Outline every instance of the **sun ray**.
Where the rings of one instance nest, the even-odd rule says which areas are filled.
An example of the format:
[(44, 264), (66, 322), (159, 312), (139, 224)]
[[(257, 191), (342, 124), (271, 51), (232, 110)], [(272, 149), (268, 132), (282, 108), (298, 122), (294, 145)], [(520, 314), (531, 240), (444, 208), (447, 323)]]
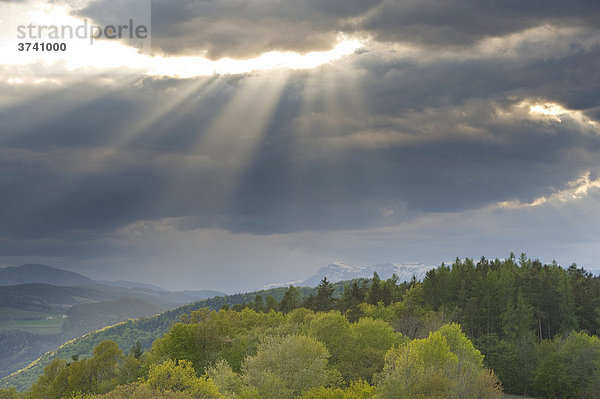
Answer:
[[(222, 203), (226, 204), (227, 200), (238, 187), (243, 173), (252, 160), (264, 134), (272, 118), (289, 76), (288, 72), (282, 71), (276, 74), (252, 76), (245, 78), (230, 101), (214, 119), (205, 131), (200, 133), (197, 143), (193, 146), (188, 155), (216, 170), (220, 177), (219, 193), (213, 193), (220, 198)], [(178, 171), (179, 175), (188, 176), (195, 173), (198, 165), (192, 163), (187, 165), (188, 170)], [(174, 175), (174, 184), (180, 184), (177, 179)]]
[(121, 147), (134, 140), (139, 136), (158, 123), (162, 124), (167, 120), (177, 119), (177, 116), (183, 114), (188, 107), (186, 105), (190, 100), (194, 96), (202, 95), (204, 91), (211, 88), (217, 79), (216, 75), (208, 78), (199, 78), (181, 85), (182, 87), (174, 88), (169, 93), (169, 99), (157, 107), (153, 107), (151, 112), (146, 109), (142, 110), (138, 116), (121, 128), (115, 140), (111, 142), (111, 146), (117, 146)]

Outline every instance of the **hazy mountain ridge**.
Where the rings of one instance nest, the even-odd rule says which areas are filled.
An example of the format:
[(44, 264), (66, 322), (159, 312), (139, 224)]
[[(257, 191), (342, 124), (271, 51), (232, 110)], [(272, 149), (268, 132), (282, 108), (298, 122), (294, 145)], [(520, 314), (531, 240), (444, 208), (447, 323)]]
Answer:
[(59, 287), (85, 287), (92, 290), (107, 292), (111, 295), (95, 300), (112, 300), (128, 296), (128, 292), (135, 293), (130, 296), (138, 298), (138, 294), (149, 295), (148, 299), (152, 303), (151, 297), (164, 297), (164, 301), (176, 304), (181, 304), (208, 298), (218, 295), (226, 295), (222, 292), (211, 290), (168, 291), (151, 284), (120, 280), (116, 281), (94, 280), (78, 273), (41, 264), (25, 264), (20, 266), (0, 268), (0, 287), (15, 286), (23, 286), (31, 284), (41, 284)]
[(40, 264), (26, 264), (16, 267), (10, 267), (0, 268), (0, 286), (8, 286), (26, 284), (42, 283), (60, 286), (75, 286), (86, 285), (95, 283), (95, 281), (77, 273)]

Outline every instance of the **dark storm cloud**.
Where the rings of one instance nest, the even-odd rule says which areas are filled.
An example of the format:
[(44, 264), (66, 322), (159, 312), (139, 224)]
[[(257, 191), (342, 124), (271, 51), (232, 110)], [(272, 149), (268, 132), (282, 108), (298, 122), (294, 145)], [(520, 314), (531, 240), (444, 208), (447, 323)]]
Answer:
[(394, 42), (407, 41), (436, 46), (457, 45), (469, 45), (481, 39), (493, 36), (501, 36), (544, 24), (595, 27), (600, 25), (600, 7), (597, 1), (585, 0), (572, 2), (535, 0), (531, 1), (457, 0), (440, 2), (433, 0), (414, 0), (402, 1), (388, 0), (373, 12), (366, 15), (359, 25), (361, 29), (374, 33), (377, 40)]
[[(152, 5), (152, 45), (154, 50), (176, 55), (189, 54), (204, 55), (212, 59), (224, 57), (243, 58), (253, 57), (265, 52), (277, 50), (305, 52), (330, 49), (336, 42), (337, 35), (345, 21), (363, 14), (377, 5), (380, 1), (345, 0), (327, 1), (319, 0), (291, 1), (269, 0), (254, 2), (239, 0), (153, 0)], [(79, 15), (90, 17), (100, 22), (110, 22), (111, 16), (107, 11), (106, 0), (97, 0), (78, 12)], [(111, 6), (115, 0), (110, 0)]]
[[(152, 5), (152, 43), (155, 50), (170, 54), (189, 54), (204, 55), (213, 59), (222, 57), (247, 58), (272, 50), (305, 52), (332, 48), (339, 32), (373, 37), (380, 42), (409, 42), (442, 48), (446, 46), (469, 46), (482, 39), (514, 33), (542, 25), (571, 26), (593, 29), (600, 25), (600, 7), (595, 0), (580, 0), (573, 2), (535, 0), (531, 1), (457, 0), (450, 1), (420, 0), (326, 1), (322, 0), (294, 1), (269, 0), (254, 2), (239, 0), (153, 0)], [(107, 23), (111, 21), (109, 11), (115, 2), (111, 0), (111, 7), (107, 7), (106, 0), (96, 0), (77, 13)]]

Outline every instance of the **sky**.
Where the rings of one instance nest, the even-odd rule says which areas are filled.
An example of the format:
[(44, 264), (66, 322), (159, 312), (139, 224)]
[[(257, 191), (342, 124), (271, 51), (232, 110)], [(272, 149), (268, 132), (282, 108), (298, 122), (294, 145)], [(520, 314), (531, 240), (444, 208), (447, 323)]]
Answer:
[[(169, 289), (215, 289), (231, 293), (252, 290), (270, 283), (305, 279), (333, 260), (359, 265), (414, 262), (436, 264), (459, 258), (500, 258), (524, 252), (533, 258), (600, 269), (600, 3), (593, 1), (563, 1), (399, 0), (143, 0), (1, 1), (0, 22), (0, 267), (38, 262), (75, 271), (96, 279), (145, 281)], [(138, 40), (59, 38), (43, 40), (68, 45), (65, 52), (18, 51), (18, 43), (44, 41), (17, 37), (17, 25), (106, 26), (130, 19), (149, 28), (147, 37)]]

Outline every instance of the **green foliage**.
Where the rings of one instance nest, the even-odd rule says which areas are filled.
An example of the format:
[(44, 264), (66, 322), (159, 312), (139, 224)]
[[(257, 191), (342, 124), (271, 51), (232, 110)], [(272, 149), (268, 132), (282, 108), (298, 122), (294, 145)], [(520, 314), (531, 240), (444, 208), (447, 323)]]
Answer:
[(276, 312), (262, 313), (247, 308), (239, 312), (233, 311), (223, 311), (217, 312), (204, 309), (192, 313), (187, 323), (178, 323), (172, 326), (171, 330), (161, 338), (155, 341), (152, 347), (153, 355), (160, 359), (190, 360), (199, 374), (205, 372), (208, 367), (219, 358), (226, 358), (235, 370), (239, 370), (243, 358), (254, 351), (258, 338), (257, 334), (279, 326), (284, 323), (285, 319), (281, 313)]
[(556, 338), (553, 342), (548, 342), (543, 348), (544, 352), (535, 376), (535, 384), (538, 391), (548, 397), (553, 398), (596, 398), (600, 396), (600, 339), (596, 336), (590, 336), (584, 333), (577, 333), (573, 332), (565, 339)]
[(233, 370), (226, 360), (220, 360), (207, 369), (207, 376), (212, 379), (220, 391), (231, 396), (237, 395), (245, 388), (245, 384), (241, 376)]
[(19, 396), (18, 393), (15, 388), (9, 388), (7, 389), (0, 389), (0, 399), (18, 399)]
[(359, 284), (358, 280), (353, 280), (350, 286), (345, 284), (343, 295), (339, 302), (339, 306), (341, 310), (345, 311), (345, 314), (349, 321), (354, 322), (358, 320), (363, 314), (360, 308), (360, 304), (364, 302), (367, 291), (366, 281), (364, 280)]
[(143, 350), (141, 346), (141, 344), (139, 340), (137, 340), (134, 346), (133, 345), (130, 352), (136, 359), (140, 359), (141, 355), (143, 354)]
[(257, 389), (262, 397), (277, 399), (287, 399), (295, 397), (312, 388), (339, 384), (339, 374), (328, 367), (327, 359), (329, 355), (324, 345), (315, 339), (304, 336), (292, 335), (292, 336), (267, 338), (259, 347), (256, 355), (248, 357), (244, 362), (243, 369), (246, 378), (249, 384)]
[(415, 397), (430, 398), (501, 398), (502, 392), (498, 380), (487, 370), (481, 366), (482, 357), (456, 325), (448, 325), (424, 339), (417, 339), (395, 348), (390, 349), (386, 355), (384, 369), (378, 379), (378, 389), (381, 399), (394, 398), (411, 398)]
[(487, 366), (494, 370), (494, 371), (503, 384), (504, 389), (509, 392), (514, 392), (525, 395), (531, 391), (537, 360), (537, 350), (533, 335), (526, 339), (515, 342), (511, 342), (504, 340), (500, 340), (496, 334), (490, 334), (479, 338), (477, 341), (477, 346), (485, 355), (485, 361)]
[(431, 306), (434, 310), (453, 313), (453, 318), (474, 338), (493, 333), (498, 335), (500, 339), (514, 341), (533, 333), (537, 336), (538, 341), (567, 333), (583, 325), (587, 327), (588, 332), (596, 332), (600, 326), (593, 313), (600, 304), (598, 300), (600, 293), (600, 278), (589, 275), (574, 266), (566, 270), (555, 263), (543, 265), (537, 260), (530, 260), (523, 253), (517, 265), (514, 258), (490, 261), (483, 258), (475, 264), (470, 258), (463, 261), (458, 259), (449, 267), (445, 266), (429, 271), (423, 282), (423, 296), (426, 305)]
[(473, 364), (478, 367), (482, 367), (484, 358), (480, 351), (475, 348), (471, 342), (462, 331), (460, 326), (455, 323), (443, 325), (438, 331), (445, 340), (448, 345), (451, 352), (457, 355), (459, 359)]
[(383, 368), (384, 353), (395, 344), (402, 342), (401, 335), (394, 333), (393, 328), (387, 323), (381, 320), (374, 320), (370, 318), (362, 318), (356, 323), (352, 324), (338, 312), (318, 313), (310, 324), (309, 335), (324, 343), (331, 355), (330, 360), (331, 364), (335, 365), (346, 381), (362, 379), (370, 382), (373, 375)]
[(506, 340), (512, 342), (516, 342), (534, 334), (534, 324), (535, 320), (534, 313), (534, 309), (525, 296), (520, 291), (517, 296), (516, 304), (513, 305), (513, 301), (509, 299), (506, 311), (502, 314), (501, 318), (503, 329), (502, 331)]
[(320, 311), (325, 312), (331, 310), (335, 307), (336, 301), (333, 296), (334, 290), (333, 284), (328, 281), (324, 276), (317, 288), (317, 293), (314, 299), (314, 303), (312, 309), (316, 311)]
[(153, 391), (162, 392), (160, 391), (188, 392), (193, 398), (212, 399), (216, 399), (223, 398), (214, 382), (209, 378), (197, 377), (191, 362), (184, 360), (177, 362), (169, 359), (161, 364), (151, 367), (148, 379), (146, 383), (149, 388)]
[(268, 311), (274, 310), (278, 310), (279, 306), (279, 304), (275, 298), (271, 295), (268, 295), (266, 299), (265, 306), (265, 311), (270, 312)]
[(295, 309), (299, 306), (300, 300), (300, 295), (298, 289), (291, 285), (286, 291), (279, 305), (279, 310), (284, 313), (287, 313)]
[(374, 398), (376, 392), (375, 387), (364, 381), (352, 381), (349, 387), (343, 389), (341, 388), (326, 388), (324, 387), (314, 388), (308, 391), (299, 397), (299, 399), (367, 399)]
[(252, 309), (257, 312), (261, 312), (261, 311), (265, 310), (265, 306), (264, 301), (262, 296), (257, 294), (255, 297), (254, 302), (252, 305)]
[(103, 395), (96, 395), (89, 399), (195, 399), (191, 394), (185, 391), (154, 391), (146, 384), (133, 383), (133, 384), (121, 386), (110, 392)]
[(338, 312), (333, 311), (328, 313), (318, 313), (310, 324), (309, 334), (316, 339), (325, 345), (330, 355), (330, 362), (337, 364), (343, 358), (349, 347), (352, 347), (352, 331), (350, 323), (347, 319)]
[[(85, 394), (106, 392), (114, 388), (119, 382), (120, 373), (124, 370), (123, 365), (127, 364), (126, 358), (116, 343), (111, 341), (104, 341), (95, 348), (93, 357), (71, 363), (57, 358), (45, 368), (44, 373), (33, 386), (27, 397), (33, 399), (42, 398), (47, 399), (69, 397)], [(132, 366), (128, 366), (128, 372), (135, 373)]]

